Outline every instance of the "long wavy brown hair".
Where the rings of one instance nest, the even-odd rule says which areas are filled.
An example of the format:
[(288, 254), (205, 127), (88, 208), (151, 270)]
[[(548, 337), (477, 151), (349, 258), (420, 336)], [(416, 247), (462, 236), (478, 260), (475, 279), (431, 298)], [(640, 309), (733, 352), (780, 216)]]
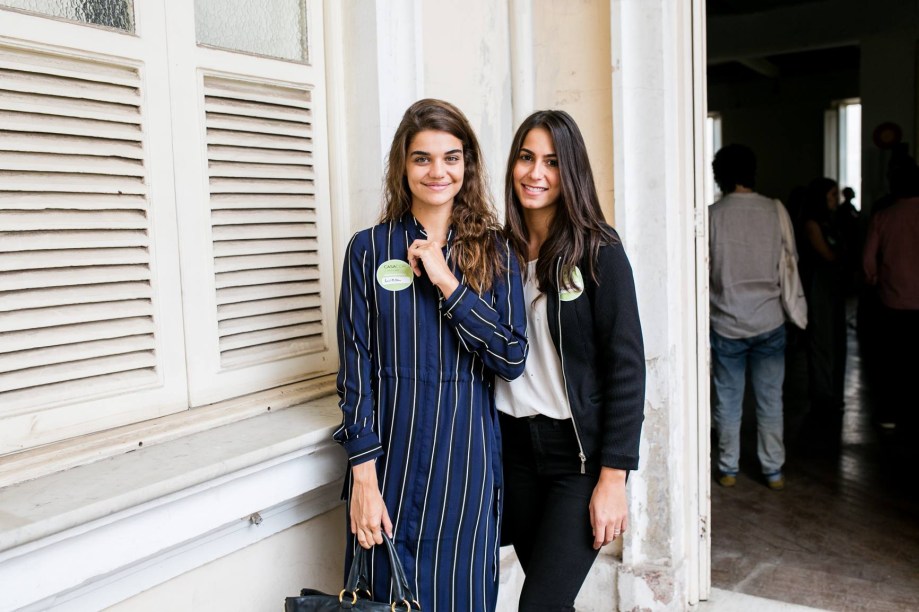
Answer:
[(560, 193), (546, 241), (541, 246), (536, 267), (537, 286), (544, 293), (560, 289), (555, 270), (556, 261), (561, 260), (561, 284), (568, 286), (573, 268), (586, 258), (587, 276), (596, 282), (597, 277), (595, 268), (601, 245), (618, 243), (616, 235), (604, 220), (584, 140), (574, 119), (566, 112), (559, 110), (543, 110), (531, 114), (517, 130), (510, 150), (505, 180), (506, 216), (505, 233), (511, 241), (520, 261), (523, 274), (527, 273), (526, 261), (528, 252), (529, 232), (524, 219), (522, 206), (514, 188), (513, 171), (526, 136), (533, 128), (543, 128), (550, 134), (558, 160)]
[(411, 210), (412, 197), (405, 172), (408, 149), (412, 140), (419, 132), (430, 130), (447, 132), (461, 141), (463, 146), (464, 173), (463, 184), (453, 201), (452, 218), (454, 233), (451, 256), (465, 277), (465, 281), (477, 294), (488, 290), (503, 268), (494, 239), (500, 228), (494, 206), (487, 187), (487, 175), (478, 141), (467, 119), (459, 109), (447, 102), (435, 99), (421, 99), (407, 109), (393, 138), (384, 178), (384, 208), (381, 218), (382, 223), (397, 220)]

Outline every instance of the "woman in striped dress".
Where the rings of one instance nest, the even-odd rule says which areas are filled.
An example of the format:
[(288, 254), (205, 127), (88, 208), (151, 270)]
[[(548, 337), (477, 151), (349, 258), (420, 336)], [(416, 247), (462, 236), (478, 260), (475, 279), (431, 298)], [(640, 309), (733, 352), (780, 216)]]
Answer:
[[(502, 480), (500, 436), (493, 396), (494, 376), (512, 380), (522, 372), (527, 351), (525, 306), (517, 259), (502, 236), (487, 191), (484, 165), (475, 135), (461, 111), (446, 102), (428, 99), (416, 102), (406, 112), (392, 142), (385, 179), (385, 207), (380, 224), (357, 233), (348, 245), (342, 280), (338, 334), (340, 357), (338, 384), (343, 421), (334, 436), (348, 452), (350, 467), (346, 491), (350, 522), (348, 560), (357, 544), (366, 548), (382, 542), (381, 530), (392, 537), (413, 591), (424, 610), (494, 610), (497, 594), (499, 524)], [(372, 584), (376, 600), (389, 601), (389, 566), (383, 550), (373, 555)]]

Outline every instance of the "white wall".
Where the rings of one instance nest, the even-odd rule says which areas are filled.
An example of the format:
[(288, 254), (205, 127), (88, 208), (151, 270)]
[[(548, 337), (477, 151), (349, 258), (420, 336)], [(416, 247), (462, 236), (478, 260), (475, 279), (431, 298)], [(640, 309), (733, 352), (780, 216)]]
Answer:
[(533, 62), (535, 70), (535, 109), (560, 109), (570, 113), (578, 124), (586, 143), (602, 208), (608, 221), (613, 221), (613, 190), (612, 75), (610, 29), (610, 4), (608, 0), (585, 0), (578, 2), (536, 2), (533, 17)]
[(284, 597), (298, 594), (301, 587), (317, 588), (331, 593), (340, 591), (343, 580), (344, 554), (344, 511), (340, 508), (316, 517), (152, 588), (107, 609), (111, 612), (149, 612), (168, 610), (177, 612), (197, 610), (237, 610), (249, 612), (277, 612), (283, 608)]
[(513, 128), (511, 97), (508, 12), (506, 3), (487, 0), (468, 0), (461, 3), (438, 0), (421, 3), (420, 53), (424, 96), (444, 99), (459, 106), (476, 131), (488, 170), (491, 188), (498, 209), (503, 210), (503, 183), (506, 159)]

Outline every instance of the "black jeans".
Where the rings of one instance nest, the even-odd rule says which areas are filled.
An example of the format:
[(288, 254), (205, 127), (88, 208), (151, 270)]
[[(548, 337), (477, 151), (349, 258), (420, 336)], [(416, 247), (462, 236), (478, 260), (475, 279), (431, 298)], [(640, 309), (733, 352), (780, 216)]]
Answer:
[(519, 611), (573, 611), (575, 599), (598, 552), (592, 548), (593, 540), (589, 509), (589, 503), (599, 476), (599, 463), (588, 461), (586, 474), (582, 474), (578, 446), (571, 420), (556, 420), (540, 416), (517, 419), (501, 414), (505, 490), (503, 525), (503, 541), (513, 543), (518, 558), (526, 575), (519, 604)]

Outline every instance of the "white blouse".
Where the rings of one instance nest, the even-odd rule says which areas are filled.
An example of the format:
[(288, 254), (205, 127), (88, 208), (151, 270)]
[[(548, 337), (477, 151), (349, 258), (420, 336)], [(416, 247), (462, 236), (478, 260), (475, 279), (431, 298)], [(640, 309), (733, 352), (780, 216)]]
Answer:
[(527, 332), (529, 351), (524, 372), (521, 376), (510, 382), (496, 377), (496, 407), (501, 411), (515, 417), (524, 417), (540, 414), (557, 419), (571, 418), (559, 357), (551, 336), (547, 318), (547, 297), (539, 292), (535, 272), (537, 260), (528, 262), (528, 272), (524, 290), (527, 307)]

